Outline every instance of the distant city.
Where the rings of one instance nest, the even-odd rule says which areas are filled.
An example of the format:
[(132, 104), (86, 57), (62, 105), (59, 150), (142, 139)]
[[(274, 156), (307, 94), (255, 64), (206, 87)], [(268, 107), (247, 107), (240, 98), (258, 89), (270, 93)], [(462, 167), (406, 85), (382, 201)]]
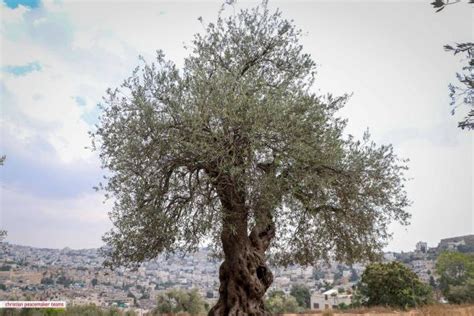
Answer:
[[(84, 305), (93, 304), (104, 307), (115, 306), (123, 308), (134, 308), (145, 312), (155, 307), (157, 295), (172, 288), (197, 289), (210, 305), (218, 299), (218, 270), (220, 261), (210, 256), (210, 251), (204, 248), (195, 253), (184, 256), (177, 255), (161, 256), (145, 263), (135, 270), (120, 268), (112, 271), (102, 266), (103, 260), (96, 249), (73, 250), (68, 248), (60, 249), (46, 249), (3, 243), (0, 247), (0, 300), (62, 300), (71, 305)], [(274, 282), (268, 292), (278, 289), (288, 294), (293, 285), (303, 285), (309, 288), (315, 300), (323, 292), (336, 289), (340, 293), (350, 293), (365, 268), (364, 264), (358, 263), (350, 266), (336, 262), (328, 264), (322, 263), (317, 266), (305, 267), (294, 265), (286, 268), (272, 267)], [(436, 247), (428, 247), (426, 242), (418, 242), (412, 252), (388, 252), (384, 254), (384, 261), (400, 261), (412, 269), (424, 282), (433, 283), (437, 278), (434, 272), (436, 258), (442, 250), (456, 250), (462, 252), (474, 252), (474, 234), (452, 238), (442, 239)]]

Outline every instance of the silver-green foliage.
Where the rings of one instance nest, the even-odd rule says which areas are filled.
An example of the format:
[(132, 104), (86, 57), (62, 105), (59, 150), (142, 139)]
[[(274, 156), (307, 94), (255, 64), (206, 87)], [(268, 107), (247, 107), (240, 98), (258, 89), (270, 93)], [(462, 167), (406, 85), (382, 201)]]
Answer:
[(155, 62), (137, 68), (120, 88), (109, 90), (102, 106), (102, 114), (96, 131), (91, 134), (104, 166), (111, 173), (103, 187), (116, 202), (111, 215), (114, 227), (104, 238), (109, 247), (105, 250), (112, 264), (138, 263), (164, 252), (180, 250), (192, 251), (204, 240), (220, 235), (224, 213), (217, 191), (217, 178), (229, 180), (224, 186), (232, 187), (244, 200), (249, 226), (270, 218), (276, 222), (277, 234), (272, 249), (275, 258), (284, 263), (295, 262), (306, 264), (330, 256), (347, 261), (371, 258), (382, 246), (389, 236), (386, 226), (393, 220), (406, 224), (409, 216), (403, 209), (409, 204), (404, 189), (405, 161), (397, 159), (390, 146), (375, 146), (367, 132), (361, 142), (342, 134), (347, 121), (337, 117), (336, 113), (345, 103), (348, 97), (319, 96), (311, 92), (316, 72), (315, 62), (303, 50), (300, 40), (302, 33), (289, 21), (282, 18), (280, 12), (270, 13), (265, 1), (262, 6), (225, 17), (221, 13), (216, 23), (210, 23), (203, 34), (196, 34), (183, 67), (179, 68), (159, 51)]

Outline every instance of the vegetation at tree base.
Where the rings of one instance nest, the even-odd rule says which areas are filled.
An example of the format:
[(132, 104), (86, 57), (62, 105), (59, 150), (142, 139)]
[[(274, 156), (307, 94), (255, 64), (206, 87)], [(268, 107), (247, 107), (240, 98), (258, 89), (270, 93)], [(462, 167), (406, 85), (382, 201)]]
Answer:
[[(466, 128), (470, 130), (474, 129), (474, 80), (473, 76), (474, 70), (474, 42), (467, 42), (463, 43), (457, 43), (454, 45), (444, 45), (445, 50), (451, 52), (455, 55), (462, 53), (467, 61), (466, 65), (462, 67), (462, 73), (455, 73), (459, 83), (458, 85), (453, 84), (449, 84), (449, 93), (451, 100), (452, 112), (453, 116), (455, 112), (460, 105), (464, 105), (468, 108), (468, 112), (466, 116), (458, 125), (462, 129)], [(431, 3), (438, 13), (449, 5), (459, 3), (459, 0), (450, 2), (449, 0), (436, 0)], [(469, 4), (474, 4), (474, 0), (469, 0)]]
[(206, 304), (197, 289), (186, 291), (177, 289), (173, 289), (163, 294), (160, 294), (157, 299), (157, 307), (152, 311), (152, 315), (160, 315), (164, 313), (173, 313), (186, 312), (192, 315), (197, 315), (206, 312)]
[(405, 161), (397, 158), (390, 146), (376, 146), (366, 132), (361, 142), (343, 134), (346, 121), (335, 116), (348, 97), (319, 96), (312, 92), (316, 69), (315, 63), (300, 45), (301, 32), (278, 12), (270, 13), (265, 0), (261, 6), (218, 18), (217, 22), (208, 24), (203, 35), (196, 35), (191, 46), (191, 53), (180, 70), (159, 51), (155, 62), (136, 69), (120, 88), (109, 90), (96, 131), (92, 132), (94, 147), (99, 151), (103, 166), (110, 174), (102, 188), (116, 201), (110, 216), (115, 227), (103, 237), (107, 245), (103, 250), (108, 265), (136, 265), (163, 252), (195, 250), (203, 240), (213, 238), (224, 259), (219, 271), (220, 297), (209, 315), (266, 314), (263, 298), (274, 278), (265, 260), (268, 254), (281, 264), (297, 263), (305, 265), (329, 258), (343, 262), (377, 258), (388, 237), (387, 225), (394, 220), (406, 225), (410, 215), (404, 209), (409, 204), (404, 187)]
[(458, 252), (443, 252), (438, 258), (436, 264), (436, 271), (439, 276), (439, 286), (444, 297), (451, 303), (474, 303), (474, 254), (466, 254)]
[(265, 302), (265, 307), (268, 312), (272, 314), (283, 313), (295, 313), (301, 311), (303, 308), (298, 304), (297, 300), (294, 296), (290, 295), (286, 295), (283, 291), (273, 291), (268, 294), (268, 298)]
[(391, 306), (405, 309), (411, 307), (416, 307), (428, 304), (432, 302), (432, 292), (430, 287), (419, 280), (418, 276), (411, 270), (399, 262), (393, 262), (389, 263), (374, 263), (367, 266), (361, 278), (357, 291), (358, 299), (362, 305), (369, 306)]
[(122, 311), (116, 308), (106, 308), (98, 307), (94, 305), (89, 305), (85, 306), (69, 306), (65, 309), (7, 309), (0, 309), (0, 316), (67, 316), (80, 316), (84, 315), (91, 316), (133, 316), (138, 315), (133, 311)]
[(311, 295), (310, 290), (306, 286), (296, 284), (298, 285), (293, 285), (290, 291), (290, 295), (294, 297), (300, 307), (308, 309), (310, 308), (310, 301)]

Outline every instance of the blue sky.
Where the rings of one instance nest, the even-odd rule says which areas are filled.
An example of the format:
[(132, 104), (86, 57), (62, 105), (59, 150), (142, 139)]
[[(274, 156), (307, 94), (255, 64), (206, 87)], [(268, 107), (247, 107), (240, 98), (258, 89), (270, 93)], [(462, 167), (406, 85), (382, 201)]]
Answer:
[(30, 62), (30, 63), (23, 65), (12, 65), (2, 66), (1, 71), (11, 74), (15, 76), (23, 76), (34, 71), (41, 71), (41, 65), (37, 62)]
[(15, 9), (20, 5), (34, 9), (35, 8), (39, 7), (41, 3), (39, 0), (3, 0), (3, 1), (8, 8)]
[[(179, 1), (116, 2), (104, 1), (5, 1), (1, 5), (0, 152), (7, 155), (5, 166), (0, 169), (1, 192), (0, 199), (0, 227), (9, 230), (8, 242), (45, 247), (96, 247), (101, 245), (101, 235), (111, 226), (106, 214), (111, 208), (110, 202), (103, 203), (103, 196), (92, 189), (103, 176), (96, 153), (87, 148), (90, 144), (88, 133), (97, 121), (99, 103), (107, 88), (118, 86), (139, 62), (139, 54), (151, 61), (157, 49), (163, 49), (167, 57), (180, 65), (187, 53), (182, 44), (191, 42), (194, 33), (203, 29), (197, 19), (201, 15), (205, 21), (214, 21), (221, 2)], [(409, 211), (413, 214), (412, 225), (406, 229), (393, 224), (394, 237), (387, 250), (412, 249), (417, 241), (424, 240), (433, 246), (440, 238), (473, 232), (472, 196), (472, 134), (456, 128), (458, 118), (449, 114), (448, 83), (454, 81), (461, 64), (459, 59), (443, 51), (443, 44), (472, 40), (470, 12), (464, 4), (455, 5), (435, 14), (427, 2), (349, 1), (344, 2), (296, 1), (270, 2), (271, 6), (278, 7), (304, 31), (303, 45), (320, 66), (315, 89), (322, 93), (353, 93), (351, 100), (339, 115), (349, 118), (348, 132), (359, 138), (368, 126), (374, 138), (380, 144), (392, 143), (400, 156), (410, 159), (408, 193), (413, 203)], [(257, 1), (245, 1), (241, 6), (250, 6)]]

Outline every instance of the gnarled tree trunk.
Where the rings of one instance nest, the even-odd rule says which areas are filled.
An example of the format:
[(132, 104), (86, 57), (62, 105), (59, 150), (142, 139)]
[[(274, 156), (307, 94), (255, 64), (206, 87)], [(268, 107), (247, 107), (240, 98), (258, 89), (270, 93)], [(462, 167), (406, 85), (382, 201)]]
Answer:
[(225, 257), (224, 261), (220, 267), (219, 274), (220, 283), (219, 294), (219, 299), (217, 303), (209, 312), (208, 316), (241, 315), (271, 315), (265, 310), (263, 296), (273, 281), (273, 275), (265, 261), (265, 252), (275, 234), (275, 228), (273, 222), (266, 222), (263, 224), (258, 224), (254, 227), (249, 235), (247, 235), (247, 223), (246, 214), (243, 213), (239, 221), (235, 216), (232, 216), (233, 220), (224, 221), (224, 227), (221, 236)]
[(220, 285), (218, 302), (209, 312), (208, 316), (228, 316), (247, 315), (251, 316), (270, 315), (265, 309), (263, 297), (273, 281), (273, 275), (266, 263), (265, 253), (275, 235), (275, 227), (271, 212), (271, 203), (263, 198), (254, 205), (253, 214), (256, 223), (249, 234), (248, 226), (249, 210), (246, 200), (245, 188), (238, 185), (239, 181), (228, 174), (213, 171), (208, 173), (214, 180), (214, 184), (223, 208), (223, 228), (221, 234), (221, 238), (224, 255), (224, 262), (220, 265), (219, 275)]

